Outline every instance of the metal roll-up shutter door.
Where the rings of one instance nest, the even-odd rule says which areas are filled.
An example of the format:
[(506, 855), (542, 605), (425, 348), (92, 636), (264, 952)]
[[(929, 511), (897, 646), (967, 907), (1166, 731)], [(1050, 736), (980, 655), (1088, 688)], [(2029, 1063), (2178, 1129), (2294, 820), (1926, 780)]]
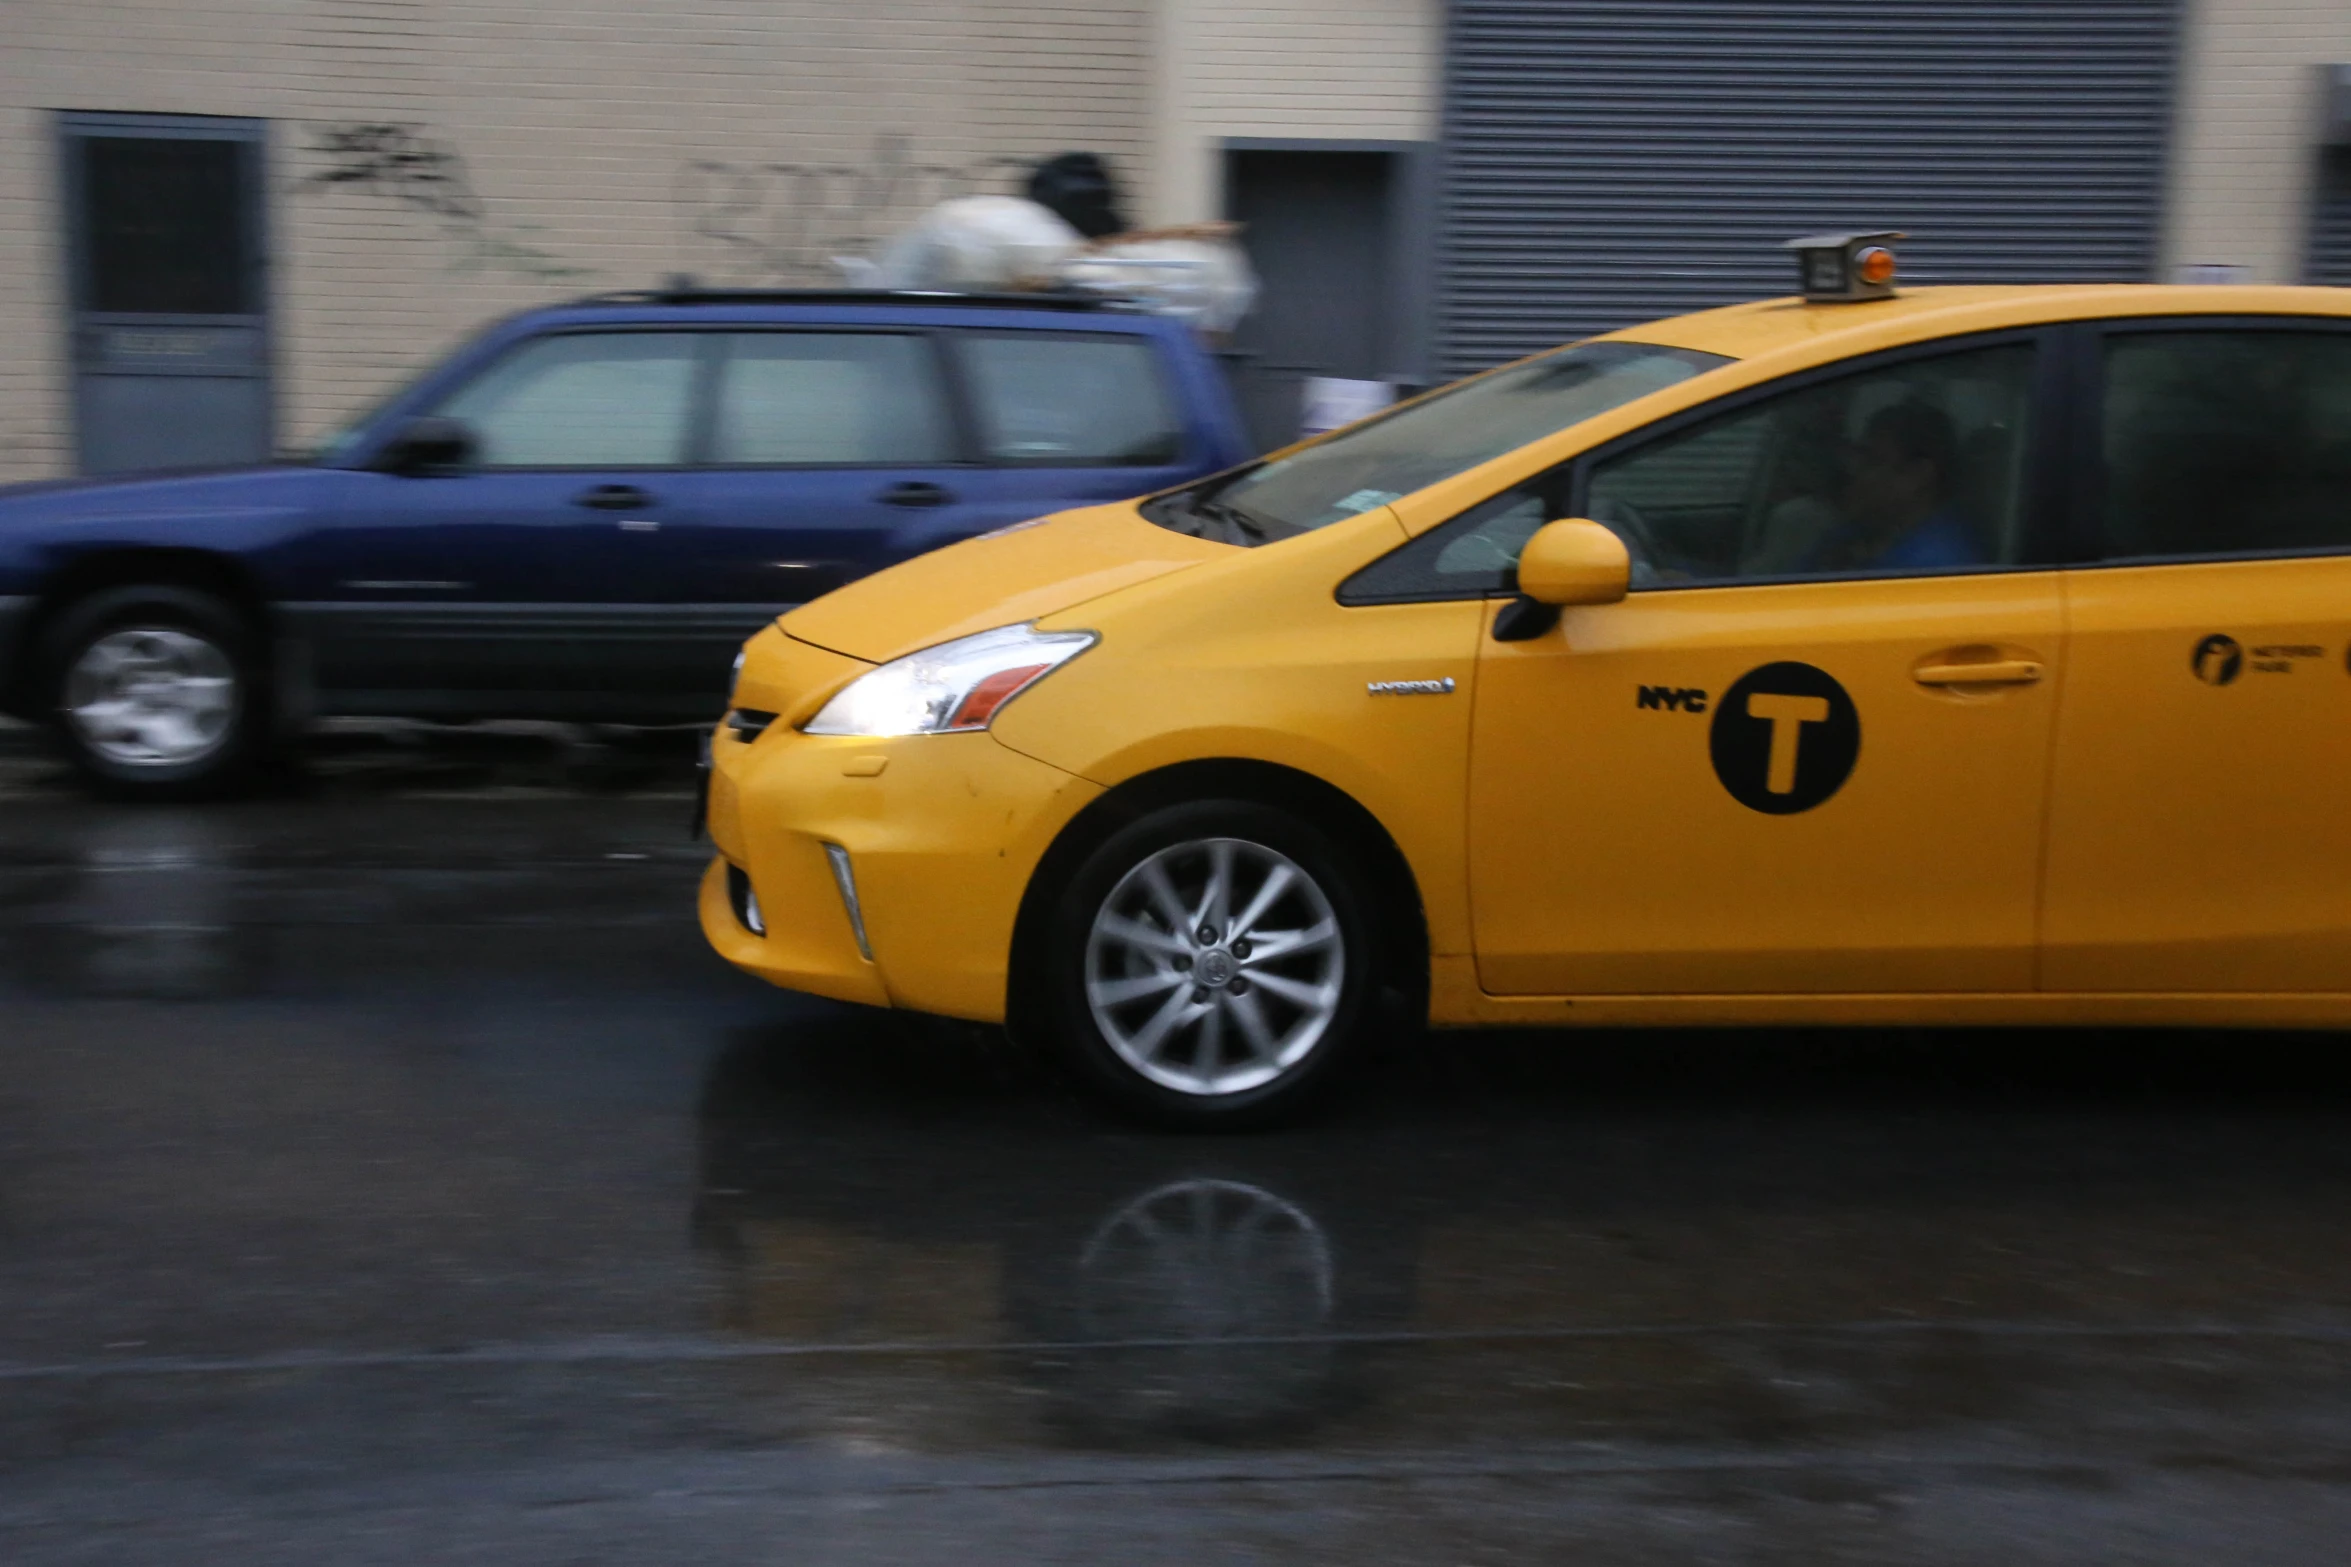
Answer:
[(2331, 148), (2323, 156), (2316, 204), (2313, 210), (2306, 277), (2309, 283), (2351, 287), (2351, 148)]
[(1440, 354), (1452, 374), (1635, 321), (1790, 291), (1794, 271), (1779, 242), (1822, 229), (1906, 229), (1902, 277), (1908, 283), (2145, 280), (2155, 264), (2178, 15), (2177, 0), (1453, 0), (1448, 44)]

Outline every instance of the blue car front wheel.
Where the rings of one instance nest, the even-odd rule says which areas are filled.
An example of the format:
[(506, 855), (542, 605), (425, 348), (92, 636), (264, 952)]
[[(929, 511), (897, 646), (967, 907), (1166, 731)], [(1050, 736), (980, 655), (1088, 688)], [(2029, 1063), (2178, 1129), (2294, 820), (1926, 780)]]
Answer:
[(246, 619), (216, 595), (173, 584), (107, 588), (64, 609), (42, 638), (56, 735), (76, 769), (102, 792), (124, 798), (185, 799), (232, 793), (249, 781), (270, 728), (258, 638)]

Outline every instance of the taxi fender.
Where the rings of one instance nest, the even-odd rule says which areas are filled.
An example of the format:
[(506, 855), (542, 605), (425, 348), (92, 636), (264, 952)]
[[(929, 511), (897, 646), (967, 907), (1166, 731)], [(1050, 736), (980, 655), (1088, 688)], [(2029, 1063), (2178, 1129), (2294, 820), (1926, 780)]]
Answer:
[(1416, 802), (1416, 790), (1425, 794), (1425, 780), (1375, 768), (1344, 747), (1301, 734), (1250, 725), (1187, 727), (1149, 735), (1082, 761), (1029, 751), (998, 735), (1010, 747), (1102, 788), (1104, 800), (1171, 769), (1218, 763), (1258, 764), (1293, 772), (1344, 795), (1364, 811), (1395, 846), (1417, 893), (1434, 953), (1470, 951), (1466, 890), (1457, 871), (1458, 821), (1432, 835), (1423, 824), (1424, 802)]
[(1296, 771), (1350, 798), (1387, 834), (1417, 884), (1434, 951), (1468, 951), (1469, 928), (1464, 837), (1470, 703), (1487, 606), (1475, 599), (1349, 607), (1334, 592), (1353, 572), (1406, 541), (1385, 508), (1125, 589), (1076, 611), (1044, 619), (1043, 628), (1092, 630), (1102, 640), (1008, 703), (991, 726), (999, 743), (1109, 789), (1181, 763), (1256, 762)]

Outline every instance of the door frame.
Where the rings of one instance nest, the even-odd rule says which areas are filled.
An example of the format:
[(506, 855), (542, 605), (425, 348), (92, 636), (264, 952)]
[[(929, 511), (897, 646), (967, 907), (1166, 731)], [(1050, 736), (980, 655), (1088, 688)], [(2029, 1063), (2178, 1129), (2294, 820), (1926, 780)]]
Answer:
[(1234, 175), (1235, 154), (1259, 152), (1375, 154), (1388, 157), (1390, 170), (1382, 241), (1391, 263), (1382, 311), (1387, 324), (1386, 342), (1381, 345), (1382, 378), (1397, 382), (1405, 395), (1431, 385), (1436, 264), (1438, 146), (1435, 142), (1387, 139), (1288, 137), (1223, 137), (1218, 142), (1218, 210), (1228, 220), (1235, 216), (1237, 185)]
[[(280, 421), (273, 326), (269, 194), (269, 121), (263, 118), (60, 109), (52, 115), (62, 249), (63, 342), (76, 472), (89, 472), (90, 431), (83, 393), (87, 372), (82, 340), (85, 329), (112, 325), (244, 327), (255, 332), (255, 377), (260, 383), (265, 453), (275, 453)], [(233, 141), (254, 149), (243, 173), (243, 238), (251, 271), (254, 313), (227, 316), (166, 314), (102, 315), (88, 308), (92, 284), (84, 172), (76, 141), (118, 138)], [(158, 366), (151, 373), (174, 373), (173, 369)]]

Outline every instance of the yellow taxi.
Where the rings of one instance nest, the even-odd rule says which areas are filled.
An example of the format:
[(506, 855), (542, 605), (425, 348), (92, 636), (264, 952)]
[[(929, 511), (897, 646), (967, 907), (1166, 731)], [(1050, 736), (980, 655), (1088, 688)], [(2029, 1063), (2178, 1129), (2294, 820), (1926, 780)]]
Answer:
[(1175, 493), (1065, 513), (916, 559), (796, 609), (750, 642), (712, 755), (702, 927), (724, 958), (785, 988), (1030, 1031), (1131, 1107), (1186, 1125), (1265, 1121), (1320, 1091), (1376, 1026), (2019, 1023), (2342, 1025), (2351, 1014), (2351, 665), (2351, 291), (2290, 287), (1891, 287), (1888, 235), (1799, 241), (1804, 294), (1648, 324), (1531, 357)]

